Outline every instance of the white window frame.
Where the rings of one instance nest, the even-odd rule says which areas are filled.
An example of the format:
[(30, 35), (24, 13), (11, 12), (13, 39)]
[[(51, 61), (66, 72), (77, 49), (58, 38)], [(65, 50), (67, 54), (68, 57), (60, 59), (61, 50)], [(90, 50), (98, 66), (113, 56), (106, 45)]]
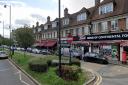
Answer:
[[(118, 20), (112, 20), (111, 23), (111, 31), (115, 31), (119, 30), (118, 24)], [(114, 23), (113, 27), (114, 26), (113, 28), (112, 26), (113, 22)], [(116, 23), (117, 23), (117, 24), (116, 25)]]
[(89, 34), (89, 27), (84, 27), (84, 32), (85, 36), (87, 34)]
[(36, 29), (33, 29), (33, 33), (36, 33)]
[(38, 32), (41, 32), (41, 28), (38, 28)]
[(128, 29), (128, 16), (126, 19), (126, 29)]
[(44, 25), (44, 29), (47, 30), (48, 29), (47, 25)]
[(80, 21), (88, 19), (87, 18), (87, 14), (86, 13), (82, 13), (77, 16), (77, 21)]
[(98, 23), (94, 23), (92, 29), (92, 33), (97, 33), (98, 31)]
[(106, 4), (99, 7), (99, 13), (100, 15), (103, 14), (111, 12), (113, 12), (114, 6), (113, 8), (113, 3), (108, 3), (110, 4)]
[(101, 32), (105, 32), (108, 31), (108, 25), (107, 21), (105, 22), (101, 22)]
[(56, 27), (57, 26), (57, 22), (52, 22), (52, 28)]
[(65, 18), (64, 20), (63, 18), (63, 25), (68, 25), (69, 23), (69, 18)]

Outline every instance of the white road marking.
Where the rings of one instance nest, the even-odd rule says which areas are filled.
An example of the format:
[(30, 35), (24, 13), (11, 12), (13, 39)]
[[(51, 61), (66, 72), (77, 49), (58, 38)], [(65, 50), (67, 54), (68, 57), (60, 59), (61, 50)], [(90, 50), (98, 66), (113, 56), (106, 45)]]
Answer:
[(21, 71), (16, 68), (15, 65), (14, 65), (8, 60), (11, 65), (17, 70), (19, 71), (14, 74), (19, 74), (19, 78), (21, 82), (27, 85), (31, 85), (22, 80)]
[(3, 69), (1, 70), (0, 71), (0, 72), (10, 70), (8, 69)]

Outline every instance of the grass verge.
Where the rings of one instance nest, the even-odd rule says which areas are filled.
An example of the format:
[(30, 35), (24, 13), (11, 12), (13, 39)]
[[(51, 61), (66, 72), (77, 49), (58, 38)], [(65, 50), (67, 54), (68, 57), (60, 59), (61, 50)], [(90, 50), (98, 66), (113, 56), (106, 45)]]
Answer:
[[(41, 73), (32, 71), (28, 68), (28, 64), (29, 60), (33, 57), (29, 55), (24, 56), (24, 54), (19, 53), (15, 53), (15, 55), (13, 55), (13, 60), (23, 69), (33, 77), (39, 82), (43, 85), (83, 85), (83, 84), (87, 78), (86, 73), (82, 73), (78, 74), (80, 75), (80, 77), (78, 81), (66, 81), (56, 75), (55, 70), (57, 69), (54, 67), (50, 67), (48, 71), (45, 73)], [(59, 59), (55, 56), (51, 56), (53, 55), (49, 56), (46, 58), (55, 59)], [(66, 59), (68, 58), (63, 58)]]

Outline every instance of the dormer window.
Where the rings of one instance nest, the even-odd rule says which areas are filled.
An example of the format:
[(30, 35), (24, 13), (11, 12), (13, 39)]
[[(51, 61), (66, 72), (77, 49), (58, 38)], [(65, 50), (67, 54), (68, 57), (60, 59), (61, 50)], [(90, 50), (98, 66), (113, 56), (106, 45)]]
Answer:
[(48, 29), (47, 25), (44, 25), (44, 30), (47, 30)]
[(51, 25), (46, 25), (48, 26), (48, 30), (51, 26)]
[(87, 16), (86, 13), (82, 13), (77, 16), (77, 21), (79, 21), (86, 20)]
[(52, 22), (52, 28), (57, 27), (58, 26), (58, 22), (56, 21), (54, 22)]
[(52, 22), (52, 28), (56, 27), (56, 22)]
[(38, 32), (41, 32), (41, 28), (38, 28)]
[(110, 4), (106, 4), (99, 7), (99, 14), (104, 14), (108, 13), (113, 12), (113, 3), (108, 3)]
[(69, 20), (70, 19), (66, 18), (64, 19), (63, 20), (63, 25), (68, 25), (69, 24)]
[(36, 33), (36, 30), (34, 28), (33, 33)]

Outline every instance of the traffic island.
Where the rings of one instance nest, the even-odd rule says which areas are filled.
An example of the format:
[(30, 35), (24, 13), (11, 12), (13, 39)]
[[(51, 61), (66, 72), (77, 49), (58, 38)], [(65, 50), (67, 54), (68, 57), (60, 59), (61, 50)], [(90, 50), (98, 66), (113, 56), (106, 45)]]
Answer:
[[(19, 68), (26, 70), (24, 71), (30, 74), (30, 75), (40, 83), (42, 84), (40, 85), (47, 85), (45, 84), (50, 85), (83, 85), (84, 82), (88, 80), (88, 75), (85, 71), (85, 73), (81, 72), (83, 73), (79, 73), (79, 77), (80, 76), (78, 80), (77, 81), (71, 80), (65, 80), (57, 75), (56, 71), (57, 69), (57, 67), (51, 66), (48, 66), (48, 67), (47, 71), (42, 73), (43, 72), (39, 72), (31, 71), (29, 67), (29, 62), (33, 57), (29, 56), (31, 55), (25, 55), (27, 56), (23, 57), (23, 54), (17, 53), (16, 52), (12, 59), (16, 64), (17, 65), (19, 66), (17, 67), (21, 67)], [(46, 60), (53, 59), (51, 60), (56, 60), (58, 57), (54, 55), (50, 55), (50, 56), (43, 57), (42, 60), (43, 60), (46, 62)], [(67, 57), (63, 57), (65, 58), (61, 58), (64, 60), (68, 60)], [(41, 59), (38, 57), (34, 57), (35, 58), (39, 58), (40, 61)], [(75, 66), (74, 63), (73, 66)], [(48, 64), (50, 65), (50, 63)], [(78, 65), (78, 62), (77, 63)]]

